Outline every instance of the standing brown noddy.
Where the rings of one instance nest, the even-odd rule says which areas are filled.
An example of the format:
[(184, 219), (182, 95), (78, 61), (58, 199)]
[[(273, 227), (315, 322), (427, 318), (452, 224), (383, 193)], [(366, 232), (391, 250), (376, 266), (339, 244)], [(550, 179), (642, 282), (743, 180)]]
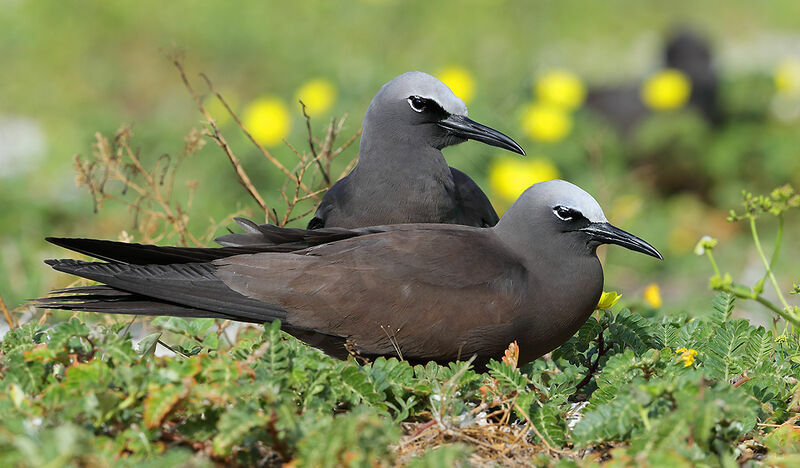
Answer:
[[(594, 309), (602, 291), (603, 271), (595, 251), (599, 244), (615, 244), (661, 259), (659, 252), (643, 240), (609, 224), (597, 202), (583, 190), (567, 182), (556, 180), (535, 184), (520, 196), (495, 227), (485, 228), (440, 224), (408, 224), (356, 230), (336, 229), (319, 232), (265, 227), (304, 248), (295, 251), (240, 254), (230, 248), (198, 249), (131, 245), (153, 260), (163, 251), (163, 261), (145, 265), (119, 262), (95, 263), (72, 260), (48, 260), (52, 268), (106, 284), (98, 286), (57, 290), (53, 296), (37, 300), (41, 307), (108, 313), (220, 318), (258, 323), (280, 319), (285, 331), (339, 359), (354, 351), (364, 357), (399, 356), (414, 363), (430, 361), (444, 362), (476, 356), (476, 366), (482, 366), (491, 358), (499, 358), (510, 341), (518, 341), (522, 362), (533, 360), (563, 343), (578, 330)], [(169, 263), (171, 257), (196, 256), (197, 262)], [(98, 248), (84, 242), (78, 250), (90, 254)], [(70, 239), (53, 239), (56, 244), (70, 246)]]
[(466, 106), (443, 82), (423, 72), (407, 72), (385, 84), (372, 100), (365, 114), (357, 164), (351, 173), (333, 185), (325, 195), (307, 229), (330, 227), (355, 228), (369, 226), (408, 223), (446, 223), (484, 227), (496, 225), (498, 217), (487, 197), (474, 181), (465, 174), (448, 166), (440, 149), (472, 139), (525, 155), (524, 150), (512, 139), (498, 131), (469, 119)]

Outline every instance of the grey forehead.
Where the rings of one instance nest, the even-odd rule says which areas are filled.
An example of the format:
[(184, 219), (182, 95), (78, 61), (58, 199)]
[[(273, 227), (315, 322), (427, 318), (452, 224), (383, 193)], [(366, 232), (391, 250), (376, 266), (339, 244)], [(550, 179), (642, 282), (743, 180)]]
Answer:
[(426, 73), (416, 71), (405, 73), (391, 80), (382, 87), (378, 94), (384, 99), (405, 99), (411, 96), (419, 96), (425, 98), (434, 100), (446, 111), (451, 114), (467, 116), (467, 108), (463, 101), (454, 94), (450, 88), (438, 79)]
[(589, 194), (579, 187), (564, 180), (551, 180), (533, 185), (528, 191), (532, 195), (548, 204), (551, 209), (558, 205), (563, 206), (577, 210), (591, 222), (608, 222), (598, 202)]

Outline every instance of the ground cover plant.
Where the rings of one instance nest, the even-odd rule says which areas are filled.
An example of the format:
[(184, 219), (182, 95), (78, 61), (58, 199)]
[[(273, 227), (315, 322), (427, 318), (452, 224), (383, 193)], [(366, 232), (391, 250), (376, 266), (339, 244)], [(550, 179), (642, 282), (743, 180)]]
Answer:
[[(337, 361), (279, 331), (279, 324), (241, 327), (213, 319), (158, 318), (148, 321), (77, 314), (49, 314), (20, 325), (18, 316), (2, 308), (11, 329), (0, 342), (0, 466), (374, 466), (533, 465), (592, 466), (795, 466), (800, 460), (800, 339), (797, 307), (790, 304), (799, 287), (782, 292), (778, 265), (784, 243), (798, 234), (784, 231), (784, 220), (797, 216), (800, 197), (791, 186), (782, 186), (764, 196), (744, 192), (742, 206), (729, 214), (729, 222), (746, 224), (762, 266), (752, 287), (727, 272), (713, 257), (730, 246), (706, 237), (699, 242), (696, 253), (709, 257), (711, 276), (705, 305), (681, 315), (666, 315), (632, 300), (626, 305), (617, 293), (604, 294), (597, 311), (571, 340), (534, 363), (518, 363), (516, 343), (489, 365), (487, 373), (475, 373), (469, 361), (440, 365), (412, 366), (396, 359)], [(286, 177), (279, 206), (267, 204), (206, 108), (208, 104), (177, 61), (178, 71), (209, 124), (188, 134), (180, 157), (156, 157), (146, 166), (126, 126), (112, 136), (97, 135), (93, 156), (75, 159), (78, 182), (88, 189), (97, 210), (113, 202), (129, 207), (135, 240), (204, 245), (215, 232), (195, 234), (187, 227), (193, 212), (190, 189), (187, 199), (174, 196), (175, 174), (206, 140), (216, 144), (226, 157), (242, 187), (268, 221), (283, 225), (305, 211), (331, 182), (330, 161), (352, 143), (357, 133), (337, 145), (342, 121), (331, 120), (321, 140), (315, 137), (308, 119), (307, 149), (294, 149), (296, 166), (288, 167), (261, 148), (266, 159)], [(776, 318), (768, 329), (735, 317), (739, 304), (761, 305)], [(775, 216), (779, 226), (774, 241), (759, 234), (758, 224)], [(226, 105), (209, 81), (202, 79), (210, 96)], [(250, 131), (230, 112), (244, 134)]]
[[(130, 323), (97, 324), (75, 317), (55, 325), (29, 323), (9, 332), (2, 342), (0, 409), (0, 461), (5, 466), (204, 466), (208, 465), (273, 466), (288, 462), (296, 466), (446, 466), (458, 462), (480, 466), (540, 464), (638, 466), (734, 466), (738, 464), (792, 467), (800, 457), (800, 432), (798, 424), (800, 350), (796, 331), (778, 334), (733, 318), (735, 295), (720, 292), (711, 304), (708, 319), (648, 318), (626, 309), (600, 309), (570, 341), (545, 358), (518, 367), (514, 345), (483, 374), (474, 373), (468, 362), (414, 367), (393, 358), (366, 363), (337, 361), (281, 333), (278, 324), (240, 329), (231, 341), (213, 319), (159, 318), (150, 323), (156, 331), (134, 344), (128, 332)], [(176, 353), (176, 357), (155, 357), (154, 350), (162, 339)]]

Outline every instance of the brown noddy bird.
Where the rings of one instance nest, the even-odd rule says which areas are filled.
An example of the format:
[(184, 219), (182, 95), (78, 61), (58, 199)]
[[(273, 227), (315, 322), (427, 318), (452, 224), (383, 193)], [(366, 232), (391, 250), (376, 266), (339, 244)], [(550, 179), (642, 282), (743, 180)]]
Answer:
[[(588, 193), (568, 182), (556, 180), (535, 184), (522, 194), (494, 228), (482, 228), (442, 224), (408, 224), (352, 230), (334, 229), (321, 232), (263, 226), (285, 242), (269, 239), (269, 244), (290, 246), (283, 252), (242, 253), (243, 248), (198, 249), (133, 245), (121, 258), (99, 252), (104, 241), (73, 239), (49, 239), (53, 243), (110, 260), (106, 263), (71, 260), (47, 260), (54, 269), (97, 281), (105, 285), (56, 290), (50, 297), (36, 300), (41, 307), (106, 313), (220, 318), (260, 324), (279, 319), (285, 331), (339, 359), (353, 352), (365, 357), (399, 356), (413, 363), (436, 361), (441, 363), (476, 356), (475, 364), (479, 369), (491, 358), (500, 358), (510, 342), (518, 341), (522, 363), (533, 360), (567, 341), (591, 315), (602, 291), (603, 271), (595, 249), (602, 244), (615, 244), (661, 259), (659, 252), (643, 240), (608, 223), (599, 204)], [(137, 249), (150, 263), (126, 262)]]
[(357, 164), (351, 173), (334, 184), (324, 196), (307, 229), (330, 227), (355, 228), (369, 226), (409, 223), (444, 223), (486, 227), (495, 225), (499, 218), (485, 194), (471, 178), (462, 172), (448, 166), (441, 149), (471, 139), (525, 155), (524, 150), (512, 139), (498, 131), (469, 119), (466, 106), (443, 82), (423, 72), (407, 72), (393, 79), (384, 85), (372, 100), (364, 116)]

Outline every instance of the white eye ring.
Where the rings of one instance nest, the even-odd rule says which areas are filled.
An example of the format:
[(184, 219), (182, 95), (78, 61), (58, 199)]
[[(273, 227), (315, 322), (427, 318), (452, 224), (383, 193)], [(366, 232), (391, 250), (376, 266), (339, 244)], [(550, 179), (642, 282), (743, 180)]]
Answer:
[[(424, 99), (417, 96), (412, 96), (406, 99), (413, 110), (419, 113), (424, 112), (426, 103)], [(415, 104), (416, 101), (416, 106)]]
[(553, 208), (553, 212), (557, 217), (563, 221), (570, 221), (574, 219), (575, 215), (575, 210), (562, 206), (557, 206)]

